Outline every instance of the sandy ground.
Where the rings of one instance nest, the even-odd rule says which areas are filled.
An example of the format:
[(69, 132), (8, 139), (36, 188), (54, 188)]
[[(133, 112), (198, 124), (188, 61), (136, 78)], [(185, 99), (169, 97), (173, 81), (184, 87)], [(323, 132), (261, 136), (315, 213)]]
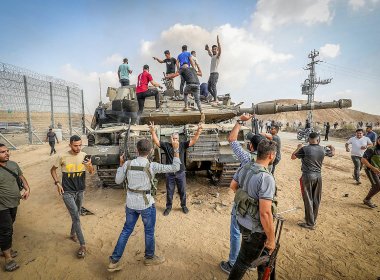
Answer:
[[(98, 187), (96, 176), (88, 176), (88, 185), (84, 206), (93, 211), (95, 215), (81, 217), (82, 224), (89, 251), (84, 260), (78, 260), (75, 255), (78, 245), (68, 239), (71, 221), (67, 211), (53, 184), (49, 171), (51, 164), (48, 145), (24, 147), (20, 150), (12, 151), (11, 159), (19, 162), (32, 188), (30, 200), (21, 202), (14, 230), (14, 247), (19, 253), (17, 260), (22, 267), (17, 271), (10, 274), (0, 270), (0, 279), (185, 279), (226, 279), (227, 275), (219, 269), (219, 261), (227, 259), (229, 251), (229, 231), (230, 213), (233, 194), (225, 188), (219, 190), (209, 185), (205, 172), (197, 173), (196, 176), (188, 174), (188, 204), (191, 212), (187, 215), (181, 212), (179, 206), (179, 197), (175, 196), (174, 210), (166, 218), (162, 214), (165, 204), (165, 183), (161, 178), (157, 200), (156, 253), (165, 256), (167, 260), (163, 265), (152, 267), (145, 267), (142, 262), (144, 250), (144, 237), (141, 219), (139, 220), (121, 261), (124, 267), (122, 271), (111, 274), (107, 271), (108, 257), (112, 251), (123, 225), (125, 217), (124, 208), (125, 195), (122, 190), (102, 189)], [(380, 274), (380, 228), (379, 223), (380, 209), (369, 209), (362, 204), (362, 200), (369, 188), (369, 182), (365, 177), (361, 186), (355, 186), (352, 177), (352, 163), (348, 155), (342, 149), (338, 149), (338, 156), (325, 160), (323, 171), (324, 187), (318, 225), (316, 231), (309, 231), (298, 227), (295, 223), (303, 218), (303, 209), (285, 215), (286, 221), (282, 238), (282, 245), (278, 260), (278, 279), (332, 279), (376, 279)], [(300, 161), (290, 161), (290, 154), (297, 144), (292, 135), (283, 133), (283, 158), (276, 170), (280, 211), (303, 205), (301, 198), (298, 180), (300, 176)], [(249, 272), (244, 279), (256, 279), (256, 272)], [(59, 152), (68, 148), (65, 142), (57, 146)], [(374, 198), (375, 203), (380, 204), (380, 195)]]

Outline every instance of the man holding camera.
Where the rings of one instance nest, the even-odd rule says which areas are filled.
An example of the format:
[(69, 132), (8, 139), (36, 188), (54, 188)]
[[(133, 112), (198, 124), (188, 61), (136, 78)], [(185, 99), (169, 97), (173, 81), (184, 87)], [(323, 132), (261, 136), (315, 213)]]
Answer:
[[(8, 149), (4, 144), (0, 143), (0, 247), (1, 255), (5, 257), (5, 271), (11, 272), (19, 268), (19, 266), (14, 259), (17, 255), (17, 251), (11, 249), (12, 245), (13, 225), (15, 221), (17, 212), (18, 205), (20, 204), (20, 199), (27, 200), (30, 194), (30, 189), (26, 179), (23, 175), (21, 170), (17, 163), (9, 160), (10, 154)], [(21, 196), (20, 192), (20, 186), (25, 190)], [(20, 185), (21, 180), (24, 186)]]
[(316, 225), (316, 220), (318, 215), (318, 211), (321, 200), (322, 190), (322, 181), (321, 170), (323, 161), (325, 156), (331, 157), (335, 155), (335, 148), (331, 145), (326, 146), (326, 148), (319, 145), (320, 139), (318, 133), (312, 132), (309, 136), (309, 145), (304, 146), (300, 143), (291, 156), (291, 160), (301, 159), (302, 163), (302, 175), (300, 179), (300, 183), (301, 191), (304, 203), (305, 213), (305, 222), (298, 222), (299, 226), (307, 229), (314, 230)]
[[(57, 187), (58, 194), (62, 196), (64, 202), (68, 210), (72, 220), (71, 232), (70, 233), (70, 238), (76, 243), (79, 239), (80, 247), (77, 252), (77, 258), (85, 258), (86, 250), (85, 242), (81, 227), (80, 219), (80, 215), (85, 189), (85, 175), (87, 170), (91, 174), (95, 173), (91, 161), (91, 157), (81, 151), (82, 141), (80, 137), (76, 135), (70, 136), (70, 150), (58, 156), (50, 170), (54, 183)], [(62, 182), (59, 181), (56, 170), (61, 167), (62, 175)]]

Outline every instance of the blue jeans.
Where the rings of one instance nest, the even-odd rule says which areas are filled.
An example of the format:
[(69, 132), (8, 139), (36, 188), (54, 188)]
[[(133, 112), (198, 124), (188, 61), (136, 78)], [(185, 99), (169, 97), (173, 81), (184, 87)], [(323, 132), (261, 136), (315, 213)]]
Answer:
[(152, 206), (146, 209), (142, 210), (136, 210), (126, 207), (126, 221), (123, 228), (113, 252), (111, 257), (112, 261), (117, 262), (121, 259), (122, 256), (129, 238), (133, 231), (136, 223), (140, 215), (141, 215), (144, 226), (145, 240), (145, 258), (153, 258), (155, 251), (155, 237), (154, 235), (156, 219), (156, 209), (154, 203)]
[(173, 197), (175, 190), (175, 186), (177, 185), (178, 192), (180, 197), (181, 204), (181, 208), (182, 207), (186, 206), (186, 172), (184, 171), (179, 171), (175, 173), (166, 173), (166, 181), (167, 197), (166, 208), (172, 209)]
[(240, 238), (240, 230), (237, 222), (236, 213), (236, 207), (234, 202), (231, 214), (230, 231), (230, 249), (229, 260), (228, 260), (231, 266), (233, 266), (237, 259), (239, 253), (241, 241)]

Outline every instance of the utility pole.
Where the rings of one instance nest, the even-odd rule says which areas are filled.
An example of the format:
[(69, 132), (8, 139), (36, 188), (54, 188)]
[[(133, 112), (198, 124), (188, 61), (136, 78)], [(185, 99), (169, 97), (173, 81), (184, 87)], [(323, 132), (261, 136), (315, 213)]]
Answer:
[(318, 86), (319, 85), (323, 85), (327, 84), (331, 82), (332, 78), (320, 80), (322, 79), (318, 78), (317, 80), (316, 76), (315, 65), (322, 61), (316, 58), (319, 56), (319, 51), (318, 51), (314, 49), (314, 50), (309, 53), (308, 58), (312, 61), (309, 63), (302, 69), (310, 71), (308, 77), (301, 86), (302, 88), (302, 93), (303, 95), (307, 95), (308, 99), (306, 103), (311, 105), (311, 109), (309, 110), (307, 118), (310, 124), (310, 127), (313, 132), (313, 116), (312, 112), (313, 108), (314, 98), (315, 91)]

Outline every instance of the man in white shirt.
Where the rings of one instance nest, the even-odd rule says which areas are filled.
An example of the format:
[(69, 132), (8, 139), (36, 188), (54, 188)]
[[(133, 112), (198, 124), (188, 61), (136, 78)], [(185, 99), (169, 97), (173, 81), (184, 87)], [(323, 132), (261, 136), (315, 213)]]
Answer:
[[(354, 164), (354, 174), (353, 176), (356, 181), (357, 185), (361, 184), (360, 179), (360, 171), (362, 167), (361, 159), (363, 155), (367, 148), (373, 146), (372, 142), (369, 138), (364, 136), (364, 134), (363, 129), (357, 129), (356, 132), (356, 136), (350, 138), (345, 145), (347, 153), (351, 151), (351, 158)], [(350, 151), (349, 145), (351, 144), (352, 146)]]
[(217, 85), (219, 75), (218, 70), (219, 60), (220, 62), (221, 48), (219, 38), (217, 35), (217, 45), (213, 45), (211, 49), (211, 52), (208, 45), (205, 46), (205, 49), (208, 53), (211, 58), (210, 75), (208, 82), (208, 89), (214, 98), (214, 101), (217, 101), (217, 92), (216, 83)]
[(108, 271), (113, 272), (121, 269), (120, 260), (122, 256), (129, 238), (133, 231), (136, 223), (140, 215), (141, 215), (144, 226), (145, 242), (145, 250), (144, 265), (148, 266), (161, 264), (165, 261), (164, 257), (155, 255), (155, 237), (156, 211), (152, 185), (154, 179), (154, 175), (158, 173), (166, 173), (177, 172), (180, 168), (181, 162), (179, 158), (179, 144), (178, 140), (173, 140), (172, 144), (173, 150), (173, 160), (171, 165), (165, 165), (154, 162), (149, 162), (148, 157), (153, 151), (153, 147), (150, 141), (146, 139), (141, 139), (137, 144), (138, 157), (134, 160), (125, 162), (124, 155), (120, 156), (120, 166), (117, 170), (115, 181), (118, 185), (127, 179), (126, 219), (126, 221), (110, 259), (110, 262), (108, 267)]

